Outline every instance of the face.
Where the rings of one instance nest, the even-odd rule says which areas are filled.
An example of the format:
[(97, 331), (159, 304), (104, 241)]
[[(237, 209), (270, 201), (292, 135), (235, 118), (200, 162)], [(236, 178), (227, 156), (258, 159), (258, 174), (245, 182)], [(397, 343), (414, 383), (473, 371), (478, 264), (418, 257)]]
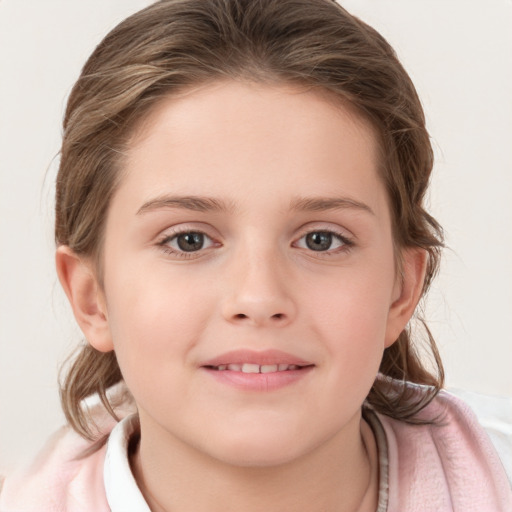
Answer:
[(290, 87), (227, 82), (210, 85), (161, 102), (131, 140), (121, 184), (112, 201), (107, 220), (104, 250), (104, 309), (108, 330), (107, 342), (97, 347), (104, 350), (114, 349), (127, 384), (139, 406), (142, 435), (189, 447), (220, 460), (242, 465), (278, 464), (304, 455), (327, 443), (342, 439), (360, 420), (360, 408), (375, 378), (384, 349), (402, 330), (394, 314), (401, 291), (396, 278), (390, 215), (385, 190), (376, 172), (376, 142), (371, 128), (354, 113), (314, 93)]

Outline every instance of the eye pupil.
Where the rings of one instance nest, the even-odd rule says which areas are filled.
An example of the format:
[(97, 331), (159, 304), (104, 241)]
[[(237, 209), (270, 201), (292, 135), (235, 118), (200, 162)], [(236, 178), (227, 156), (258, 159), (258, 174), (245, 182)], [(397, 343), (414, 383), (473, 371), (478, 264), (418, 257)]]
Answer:
[(177, 237), (177, 243), (179, 247), (182, 251), (189, 252), (200, 250), (204, 244), (204, 236), (202, 233), (192, 232), (181, 234)]
[(306, 235), (306, 244), (309, 249), (316, 251), (323, 251), (327, 250), (331, 247), (332, 243), (332, 233), (326, 232), (313, 232)]

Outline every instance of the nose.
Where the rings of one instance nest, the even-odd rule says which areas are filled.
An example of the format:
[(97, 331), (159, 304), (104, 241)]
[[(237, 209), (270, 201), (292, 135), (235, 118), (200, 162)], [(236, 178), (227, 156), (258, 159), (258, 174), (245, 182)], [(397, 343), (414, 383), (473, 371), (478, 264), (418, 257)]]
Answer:
[(291, 323), (296, 315), (296, 304), (292, 297), (291, 289), (292, 287), (285, 264), (269, 254), (264, 255), (260, 253), (249, 256), (239, 256), (229, 277), (229, 285), (222, 306), (222, 314), (228, 322), (246, 326), (271, 327), (283, 327)]

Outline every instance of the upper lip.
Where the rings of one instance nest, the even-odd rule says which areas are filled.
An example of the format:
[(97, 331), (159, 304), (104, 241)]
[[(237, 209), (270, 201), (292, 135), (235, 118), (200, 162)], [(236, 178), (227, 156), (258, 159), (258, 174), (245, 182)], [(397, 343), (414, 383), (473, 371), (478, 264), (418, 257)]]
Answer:
[(273, 365), (284, 364), (302, 366), (309, 366), (313, 364), (309, 361), (303, 359), (289, 353), (278, 350), (273, 349), (264, 351), (244, 350), (235, 350), (227, 352), (206, 361), (201, 366), (217, 367), (221, 365), (238, 364), (245, 364), (243, 363), (262, 365)]

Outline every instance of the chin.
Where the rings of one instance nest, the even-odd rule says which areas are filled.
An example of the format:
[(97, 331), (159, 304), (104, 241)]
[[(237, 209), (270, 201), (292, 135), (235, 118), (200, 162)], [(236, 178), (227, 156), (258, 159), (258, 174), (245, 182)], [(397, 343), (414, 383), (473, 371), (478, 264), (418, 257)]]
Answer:
[(274, 428), (262, 429), (261, 424), (249, 430), (232, 432), (227, 436), (223, 436), (214, 444), (212, 443), (213, 435), (210, 439), (210, 453), (214, 458), (232, 466), (243, 467), (268, 467), (284, 465), (298, 459), (313, 448), (304, 435), (298, 436), (293, 430), (283, 431)]
[(217, 453), (217, 459), (231, 466), (243, 468), (265, 468), (281, 466), (292, 462), (300, 457), (301, 453), (297, 450), (297, 446), (289, 449), (281, 447), (273, 447), (271, 448), (263, 446), (246, 446), (240, 449), (234, 450), (231, 448), (223, 451), (223, 453)]

